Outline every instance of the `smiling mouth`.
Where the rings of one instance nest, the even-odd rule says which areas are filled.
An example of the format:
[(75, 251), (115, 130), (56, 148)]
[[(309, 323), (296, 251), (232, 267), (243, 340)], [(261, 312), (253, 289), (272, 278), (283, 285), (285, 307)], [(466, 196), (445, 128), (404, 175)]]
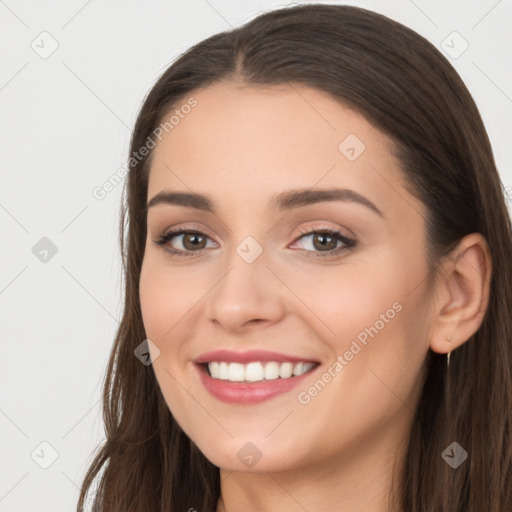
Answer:
[(222, 361), (211, 361), (213, 362), (197, 363), (207, 375), (213, 379), (230, 382), (263, 382), (273, 380), (285, 380), (300, 376), (312, 371), (321, 364), (317, 362), (300, 362), (296, 363), (288, 362), (267, 361), (263, 362), (256, 361), (245, 364), (233, 362), (230, 363)]

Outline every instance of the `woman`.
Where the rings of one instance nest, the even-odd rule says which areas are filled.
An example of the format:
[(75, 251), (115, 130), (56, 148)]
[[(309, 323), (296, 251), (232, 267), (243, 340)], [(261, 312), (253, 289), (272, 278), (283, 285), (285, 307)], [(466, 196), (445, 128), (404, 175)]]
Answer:
[(133, 133), (120, 238), (126, 279), (125, 309), (106, 374), (104, 405), (106, 440), (85, 477), (78, 507), (80, 512), (94, 480), (104, 469), (94, 503), (95, 511), (267, 511), (302, 510), (500, 512), (512, 509), (512, 320), (511, 224), (488, 137), (474, 101), (450, 63), (424, 37), (381, 15), (351, 6), (304, 5), (265, 13), (238, 29), (212, 36), (187, 51), (162, 75), (145, 100)]

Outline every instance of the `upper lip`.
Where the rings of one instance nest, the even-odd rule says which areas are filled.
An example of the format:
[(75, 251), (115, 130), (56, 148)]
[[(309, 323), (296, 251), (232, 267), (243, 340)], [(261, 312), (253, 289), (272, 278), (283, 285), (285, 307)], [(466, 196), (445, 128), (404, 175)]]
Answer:
[(251, 350), (243, 352), (239, 352), (227, 350), (217, 350), (205, 353), (204, 353), (195, 360), (195, 363), (200, 364), (216, 361), (228, 362), (235, 362), (245, 364), (255, 361), (259, 361), (266, 362), (270, 361), (283, 362), (307, 362), (318, 363), (318, 361), (305, 357), (301, 357), (264, 350)]

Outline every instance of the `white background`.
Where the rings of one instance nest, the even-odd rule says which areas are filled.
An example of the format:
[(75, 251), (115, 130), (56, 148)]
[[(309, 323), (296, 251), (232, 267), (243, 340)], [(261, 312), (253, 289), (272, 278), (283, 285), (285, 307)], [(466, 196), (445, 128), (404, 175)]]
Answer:
[[(210, 35), (238, 26), (262, 12), (291, 4), (281, 1), (194, 0), (179, 2), (152, 2), (80, 0), (48, 2), (0, 0), (0, 139), (1, 183), (0, 194), (1, 256), (0, 291), (1, 344), (0, 389), (0, 512), (57, 512), (74, 510), (80, 485), (93, 451), (103, 438), (100, 397), (106, 365), (122, 306), (120, 263), (117, 241), (121, 184), (100, 201), (91, 193), (126, 163), (130, 131), (143, 98), (158, 77), (181, 52)], [(440, 44), (455, 30), (470, 44), (461, 56), (451, 61), (471, 91), (487, 127), (504, 187), (512, 192), (512, 61), (511, 0), (480, 0), (476, 1), (377, 0), (346, 3), (376, 10), (416, 30), (443, 51)], [(40, 261), (31, 250), (42, 237), (50, 238), (58, 252), (46, 262)], [(30, 45), (51, 49), (51, 37), (59, 44), (58, 49), (44, 60)], [(45, 470), (37, 464), (50, 464), (53, 449), (59, 457)], [(52, 36), (39, 36), (44, 30)]]

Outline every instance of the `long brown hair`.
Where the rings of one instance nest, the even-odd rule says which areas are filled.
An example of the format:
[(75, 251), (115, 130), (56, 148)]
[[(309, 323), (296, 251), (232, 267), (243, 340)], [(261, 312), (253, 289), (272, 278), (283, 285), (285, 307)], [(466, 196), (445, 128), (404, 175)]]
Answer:
[[(81, 512), (95, 479), (99, 479), (92, 510), (98, 512), (215, 511), (220, 492), (219, 469), (207, 460), (180, 428), (167, 407), (151, 366), (144, 366), (134, 355), (134, 349), (146, 338), (141, 315), (138, 284), (145, 247), (147, 186), (152, 151), (141, 159), (137, 150), (145, 146), (167, 114), (193, 95), (193, 91), (219, 81), (241, 81), (249, 85), (302, 84), (321, 90), (363, 115), (394, 141), (406, 188), (427, 206), (427, 259), (434, 272), (440, 257), (449, 253), (463, 236), (478, 231), (487, 239), (493, 259), (489, 305), (479, 330), (452, 354), (447, 378), (446, 356), (430, 351), (425, 362), (426, 377), (409, 438), (404, 470), (396, 491), (399, 507), (408, 512), (501, 512), (512, 509), (512, 226), (488, 136), (473, 98), (450, 63), (430, 42), (407, 27), (380, 14), (352, 6), (312, 4), (284, 8), (264, 13), (241, 27), (209, 37), (184, 53), (164, 72), (143, 102), (132, 136), (129, 173), (126, 180), (121, 212), (120, 239), (125, 284), (124, 310), (110, 358), (104, 384), (103, 409), (106, 436), (84, 478), (77, 509)], [(468, 452), (470, 460), (453, 470), (440, 455), (455, 440)]]

